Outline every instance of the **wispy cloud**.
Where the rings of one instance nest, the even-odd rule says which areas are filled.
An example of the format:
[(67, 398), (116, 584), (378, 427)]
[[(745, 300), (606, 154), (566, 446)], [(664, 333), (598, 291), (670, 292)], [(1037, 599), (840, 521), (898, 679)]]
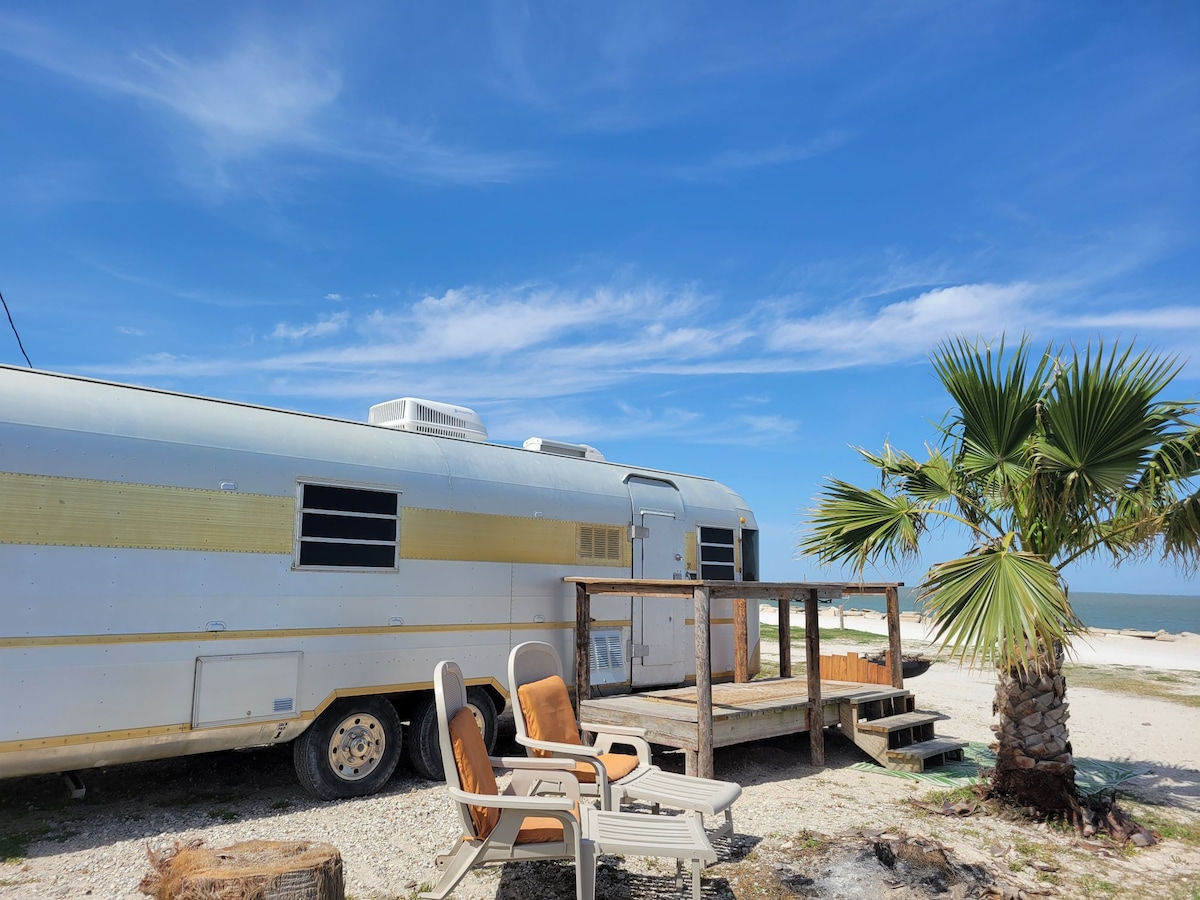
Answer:
[(1099, 314), (1083, 313), (1068, 320), (1072, 326), (1103, 330), (1121, 329), (1127, 331), (1169, 331), (1177, 329), (1191, 330), (1200, 329), (1200, 307), (1173, 306), (1155, 308), (1122, 310)]
[(342, 85), (338, 71), (318, 61), (301, 41), (287, 46), (246, 39), (221, 55), (203, 60), (157, 49), (134, 51), (122, 72), (106, 72), (101, 68), (75, 73), (115, 91), (154, 101), (190, 123), (204, 134), (215, 152), (223, 156), (237, 156), (275, 145), (313, 144), (320, 136), (319, 118), (336, 103)]
[(1037, 292), (1035, 286), (1025, 282), (1006, 285), (984, 284), (959, 285), (928, 291), (914, 298), (871, 308), (859, 302), (806, 318), (779, 321), (767, 337), (767, 345), (772, 351), (811, 353), (816, 349), (828, 357), (828, 368), (897, 361), (921, 354), (944, 335), (987, 336), (1008, 330), (1027, 328), (1037, 324), (1039, 315), (1030, 304)]
[[(489, 426), (508, 439), (548, 421), (556, 430), (542, 436), (587, 440), (588, 435), (687, 434), (692, 441), (770, 442), (794, 436), (800, 425), (776, 413), (762, 395), (736, 394), (721, 402), (722, 416), (689, 405), (694, 389), (672, 392), (680, 379), (903, 365), (923, 360), (934, 345), (949, 336), (992, 339), (1005, 332), (1046, 338), (1087, 337), (1097, 328), (1137, 321), (1143, 336), (1189, 334), (1200, 339), (1200, 306), (1144, 311), (1131, 308), (1087, 309), (1072, 319), (1062, 311), (1072, 302), (1045, 285), (1019, 282), (948, 285), (888, 304), (854, 300), (814, 315), (773, 300), (748, 304), (742, 314), (729, 317), (730, 304), (686, 288), (671, 290), (655, 285), (577, 291), (546, 283), (493, 289), (465, 287), (360, 314), (344, 308), (303, 323), (278, 322), (269, 337), (295, 345), (281, 352), (253, 355), (253, 342), (234, 354), (208, 358), (157, 355), (103, 370), (100, 374), (172, 380), (204, 379), (209, 390), (224, 379), (262, 395), (299, 396), (365, 404), (408, 394), (490, 407)], [(630, 402), (597, 413), (591, 398), (619, 386)], [(544, 406), (530, 402), (554, 398), (563, 418), (548, 420)], [(737, 428), (709, 427), (708, 423), (736, 423)]]
[(676, 167), (673, 171), (676, 176), (688, 180), (719, 180), (743, 171), (791, 164), (826, 154), (847, 143), (851, 138), (850, 132), (834, 129), (800, 144), (780, 143), (767, 147), (750, 150), (724, 150), (706, 161), (692, 165)]
[(189, 179), (228, 188), (237, 184), (237, 166), (283, 155), (311, 162), (329, 158), (357, 163), (396, 177), (466, 183), (508, 180), (534, 166), (533, 160), (513, 153), (483, 151), (446, 144), (428, 127), (397, 122), (380, 112), (357, 109), (345, 94), (343, 71), (321, 35), (302, 30), (240, 30), (213, 53), (180, 50), (165, 44), (132, 44), (120, 49), (99, 50), (89, 39), (30, 20), (0, 15), (0, 50), (108, 99), (135, 101), (135, 109), (157, 122), (185, 165), (207, 169), (202, 180), (191, 170)]
[(291, 325), (287, 323), (278, 323), (271, 334), (272, 338), (295, 341), (315, 337), (325, 337), (337, 334), (344, 328), (349, 320), (349, 312), (344, 311), (333, 314), (319, 317), (315, 322), (298, 325)]

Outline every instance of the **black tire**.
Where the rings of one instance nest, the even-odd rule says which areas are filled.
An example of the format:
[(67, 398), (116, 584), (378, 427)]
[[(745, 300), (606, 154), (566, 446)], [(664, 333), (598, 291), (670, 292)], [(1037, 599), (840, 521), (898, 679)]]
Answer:
[(338, 699), (320, 715), (314, 723), (293, 742), (294, 765), (301, 785), (317, 797), (328, 800), (365, 796), (379, 791), (391, 778), (399, 759), (402, 746), (402, 725), (394, 706), (384, 698), (369, 696)]
[[(435, 699), (431, 694), (417, 704), (410, 721), (407, 746), (409, 759), (417, 773), (431, 781), (444, 781), (444, 770), (441, 756)], [(488, 753), (492, 753), (496, 743), (498, 730), (496, 709), (488, 691), (479, 687), (468, 687), (467, 692), (467, 702), (481, 727)]]

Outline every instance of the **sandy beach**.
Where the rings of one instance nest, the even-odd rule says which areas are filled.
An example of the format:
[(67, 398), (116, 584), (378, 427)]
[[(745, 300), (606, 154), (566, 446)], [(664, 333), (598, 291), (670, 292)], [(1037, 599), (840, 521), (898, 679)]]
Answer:
[[(1071, 736), (1076, 755), (1111, 760), (1129, 760), (1145, 766), (1200, 770), (1200, 707), (1184, 705), (1163, 695), (1200, 695), (1200, 634), (1167, 635), (1156, 638), (1092, 631), (1077, 640), (1068, 657), (1068, 694)], [(920, 708), (940, 712), (948, 718), (937, 731), (967, 740), (989, 742), (994, 680), (991, 670), (973, 671), (948, 661), (938, 661), (923, 675), (905, 682), (916, 696)], [(821, 652), (865, 652), (886, 646), (887, 622), (881, 614), (845, 612), (844, 628), (881, 635), (878, 647), (824, 641)], [(930, 623), (906, 617), (900, 621), (904, 653), (921, 653), (935, 659), (938, 655)], [(1200, 772), (1194, 772), (1189, 788), (1177, 791), (1179, 802), (1200, 811)], [(777, 608), (763, 604), (759, 618), (763, 625), (777, 625)], [(836, 609), (821, 610), (821, 628), (839, 628)], [(803, 624), (803, 613), (793, 609), (792, 627)], [(762, 650), (767, 657), (778, 651), (765, 639)], [(804, 659), (801, 650), (792, 659)]]
[[(1200, 635), (1187, 632), (1180, 634), (1091, 630), (1079, 637), (1072, 649), (1071, 661), (1080, 664), (1141, 666), (1165, 669), (1200, 671)], [(911, 614), (903, 614), (901, 620), (901, 640), (916, 646), (922, 645), (933, 653), (937, 647), (932, 642), (935, 631), (927, 618), (918, 619)], [(881, 612), (848, 610), (844, 612), (845, 628), (887, 635), (886, 620)], [(839, 628), (837, 608), (823, 607), (820, 612), (821, 628)], [(760, 607), (761, 624), (776, 625), (778, 612), (774, 606), (765, 604)], [(803, 626), (803, 611), (793, 607), (791, 622), (793, 627)]]

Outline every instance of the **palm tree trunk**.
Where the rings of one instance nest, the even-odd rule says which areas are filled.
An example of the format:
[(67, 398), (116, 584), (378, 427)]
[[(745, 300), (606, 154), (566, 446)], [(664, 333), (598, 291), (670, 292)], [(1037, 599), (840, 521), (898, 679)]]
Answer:
[(1066, 681), (1057, 660), (1043, 653), (1041, 670), (1014, 668), (999, 668), (994, 707), (999, 721), (991, 726), (997, 740), (997, 762), (992, 778), (991, 793), (1020, 806), (1033, 808), (1043, 815), (1064, 815), (1078, 824), (1080, 807), (1074, 781), (1075, 770), (1067, 723)]

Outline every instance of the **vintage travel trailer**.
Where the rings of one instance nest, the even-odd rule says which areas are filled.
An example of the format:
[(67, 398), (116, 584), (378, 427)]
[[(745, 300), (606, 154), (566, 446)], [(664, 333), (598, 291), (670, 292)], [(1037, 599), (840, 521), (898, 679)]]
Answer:
[[(531, 438), (522, 448), (488, 443), (480, 419), (468, 409), (407, 398), (378, 404), (361, 423), (0, 365), (0, 777), (59, 772), (208, 751), (293, 742), (298, 777), (308, 790), (326, 798), (371, 794), (389, 779), (404, 748), (417, 770), (433, 778), (441, 774), (430, 683), (436, 661), (453, 657), (468, 676), (472, 707), (491, 747), (506, 694), (505, 663), (511, 646), (530, 639), (551, 641), (565, 660), (573, 657), (574, 591), (564, 575), (757, 581), (758, 536), (753, 515), (739, 495), (713, 480), (608, 462), (592, 447)], [(682, 683), (695, 676), (690, 601), (600, 597), (592, 604), (591, 671), (599, 691), (615, 692)], [(713, 605), (714, 677), (732, 673), (734, 644), (732, 608)], [(757, 608), (749, 609), (751, 670), (758, 660)]]

